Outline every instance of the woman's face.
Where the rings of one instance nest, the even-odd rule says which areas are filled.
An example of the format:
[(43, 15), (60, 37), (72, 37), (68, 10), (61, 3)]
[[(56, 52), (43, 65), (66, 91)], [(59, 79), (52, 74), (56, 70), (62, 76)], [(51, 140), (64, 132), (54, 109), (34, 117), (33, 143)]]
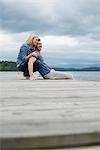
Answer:
[(38, 39), (38, 37), (34, 37), (32, 41), (32, 45), (35, 46), (37, 46), (38, 42), (39, 37)]

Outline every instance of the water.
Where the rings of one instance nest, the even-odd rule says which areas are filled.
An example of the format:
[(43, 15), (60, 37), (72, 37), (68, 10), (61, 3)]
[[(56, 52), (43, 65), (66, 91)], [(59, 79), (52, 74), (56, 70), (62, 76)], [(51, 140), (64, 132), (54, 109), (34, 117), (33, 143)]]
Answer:
[[(99, 81), (100, 83), (100, 71), (86, 71), (88, 72), (80, 71), (76, 71), (72, 72), (66, 72), (69, 73), (73, 74), (74, 78), (74, 79), (78, 80), (91, 81)], [(9, 79), (8, 78), (13, 80), (14, 79), (18, 78), (16, 79), (22, 79), (23, 77), (23, 76), (22, 72), (0, 72), (0, 78), (1, 80), (5, 78), (5, 79)]]
[(77, 71), (73, 72), (69, 72), (73, 74), (74, 78), (78, 80), (91, 81), (99, 81), (100, 83), (100, 71), (85, 71), (87, 72), (81, 71)]

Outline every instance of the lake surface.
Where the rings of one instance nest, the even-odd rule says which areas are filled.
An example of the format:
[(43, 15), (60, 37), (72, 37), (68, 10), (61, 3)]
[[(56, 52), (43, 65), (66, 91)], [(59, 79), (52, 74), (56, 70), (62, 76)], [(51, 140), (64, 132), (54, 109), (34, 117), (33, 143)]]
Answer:
[[(88, 72), (82, 71), (76, 71), (72, 72), (71, 70), (71, 72), (67, 71), (67, 73), (69, 73), (73, 74), (74, 78), (74, 79), (78, 80), (91, 81), (99, 81), (100, 83), (100, 71), (86, 71)], [(9, 78), (10, 79), (16, 79), (14, 78), (20, 79), (24, 79), (22, 72), (0, 72), (0, 78), (1, 80), (4, 79), (8, 78), (7, 79)], [(38, 72), (35, 74), (39, 75)]]
[[(100, 71), (85, 71), (87, 72), (81, 71), (75, 71), (77, 72), (72, 72), (72, 74), (73, 74), (75, 79), (79, 80), (92, 81), (100, 81)], [(70, 71), (70, 73), (71, 73), (71, 72)]]

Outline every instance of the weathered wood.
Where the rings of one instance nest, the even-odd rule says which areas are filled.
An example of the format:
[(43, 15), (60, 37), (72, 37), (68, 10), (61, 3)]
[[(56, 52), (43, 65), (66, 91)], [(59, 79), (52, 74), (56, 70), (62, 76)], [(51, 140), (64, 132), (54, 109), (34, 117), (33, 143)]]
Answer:
[(9, 149), (9, 150), (17, 148), (31, 149), (42, 148), (66, 147), (93, 144), (100, 144), (100, 82), (95, 82), (91, 81), (89, 82), (85, 81), (67, 80), (42, 80), (30, 81), (14, 77), (11, 80), (11, 77), (5, 78), (2, 77), (1, 83), (0, 104), (0, 137), (2, 149)]
[[(56, 149), (52, 149), (53, 150), (100, 150), (100, 146), (99, 145), (97, 146), (90, 146), (80, 147), (72, 148), (68, 148)], [(46, 149), (46, 150), (50, 150), (50, 149)]]

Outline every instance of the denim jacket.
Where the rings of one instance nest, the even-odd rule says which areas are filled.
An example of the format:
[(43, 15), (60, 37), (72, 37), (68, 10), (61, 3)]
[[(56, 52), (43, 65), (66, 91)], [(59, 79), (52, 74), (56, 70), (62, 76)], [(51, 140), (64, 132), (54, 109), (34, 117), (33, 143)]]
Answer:
[(25, 57), (31, 53), (32, 53), (32, 49), (31, 45), (27, 44), (23, 44), (20, 49), (17, 59), (17, 63), (16, 61), (17, 67), (18, 67), (25, 64), (26, 60), (25, 62)]

